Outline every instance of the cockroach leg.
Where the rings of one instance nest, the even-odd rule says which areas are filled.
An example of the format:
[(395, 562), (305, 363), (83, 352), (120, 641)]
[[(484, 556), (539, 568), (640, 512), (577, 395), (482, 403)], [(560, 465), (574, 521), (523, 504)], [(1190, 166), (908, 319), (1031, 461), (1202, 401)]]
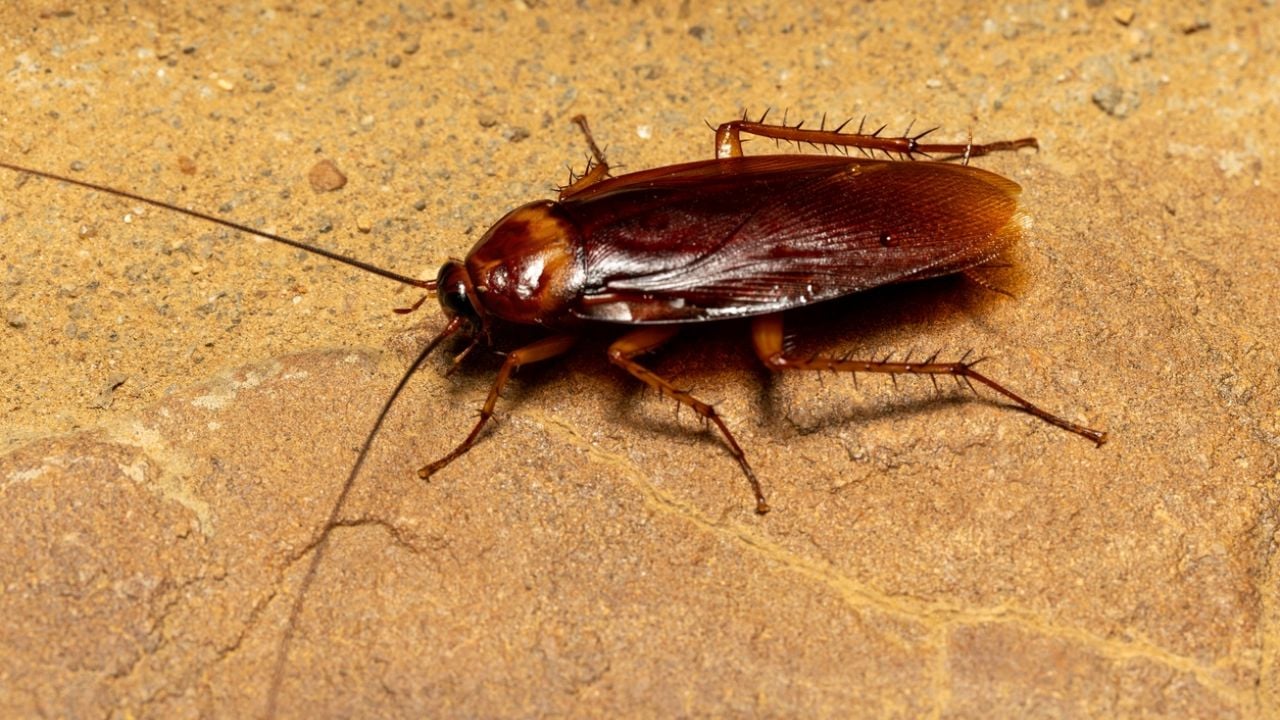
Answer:
[(891, 137), (880, 136), (881, 129), (869, 134), (861, 132), (843, 134), (838, 127), (834, 130), (816, 129), (804, 129), (799, 125), (793, 126), (768, 124), (746, 120), (734, 120), (720, 125), (715, 132), (716, 158), (743, 156), (740, 135), (745, 134), (795, 143), (846, 148), (850, 147), (906, 157), (918, 155), (943, 155), (970, 158), (1000, 151), (1008, 151), (1026, 147), (1039, 148), (1036, 138), (1027, 138), (983, 144), (963, 143), (926, 143), (919, 141), (934, 129), (921, 132), (913, 136)]
[(721, 124), (715, 131), (715, 157), (719, 159), (730, 157), (740, 157), (744, 155), (741, 143), (740, 132), (744, 125), (754, 125), (748, 121), (742, 119)]
[(559, 198), (563, 200), (609, 177), (609, 165), (604, 154), (597, 144), (590, 130), (585, 116), (580, 114), (571, 119), (579, 126), (584, 135), (592, 156), (592, 161), (582, 176), (577, 178), (568, 186), (561, 189)]
[(554, 335), (539, 340), (509, 353), (499, 371), (485, 403), (482, 408), (479, 419), (466, 439), (447, 455), (421, 468), (418, 472), (419, 478), (426, 479), (468, 451), (474, 444), (482, 430), (493, 414), (497, 400), (511, 373), (521, 365), (546, 360), (562, 354), (569, 350), (577, 339), (574, 335)]
[(770, 370), (825, 370), (854, 373), (861, 372), (889, 374), (893, 376), (904, 374), (930, 375), (950, 375), (967, 383), (975, 381), (986, 386), (1015, 403), (1020, 409), (1048, 423), (1083, 437), (1100, 446), (1106, 442), (1108, 433), (1082, 426), (1045, 411), (989, 378), (973, 369), (978, 361), (936, 362), (931, 358), (919, 363), (903, 362), (890, 362), (888, 356), (883, 360), (854, 360), (818, 354), (808, 357), (789, 356), (783, 348), (783, 327), (781, 315), (776, 313), (755, 318), (752, 325), (752, 339), (758, 357)]
[(393, 308), (393, 312), (397, 314), (409, 314), (415, 312), (429, 298), (434, 296), (431, 294), (425, 294), (420, 297), (409, 307)]
[(445, 377), (450, 376), (460, 368), (462, 363), (465, 359), (481, 342), (481, 337), (478, 335), (473, 337), (463, 350), (453, 357), (450, 366), (444, 373)]
[(745, 454), (729, 429), (712, 406), (692, 396), (688, 391), (677, 388), (664, 378), (633, 360), (636, 356), (654, 350), (675, 336), (679, 330), (676, 326), (664, 325), (645, 327), (632, 331), (610, 345), (608, 352), (610, 361), (665, 396), (691, 408), (702, 418), (716, 425), (751, 486), (757, 503), (756, 512), (763, 515), (770, 510), (759, 482), (748, 462)]

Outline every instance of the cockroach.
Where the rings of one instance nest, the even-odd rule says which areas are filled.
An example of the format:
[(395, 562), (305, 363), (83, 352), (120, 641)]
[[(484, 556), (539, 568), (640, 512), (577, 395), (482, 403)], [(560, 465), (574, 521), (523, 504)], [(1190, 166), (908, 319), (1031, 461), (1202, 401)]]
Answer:
[[(968, 165), (970, 157), (1039, 146), (1034, 137), (980, 144), (923, 142), (932, 130), (899, 136), (821, 126), (816, 129), (743, 118), (718, 125), (713, 158), (614, 176), (584, 117), (577, 118), (591, 155), (585, 172), (560, 189), (557, 199), (531, 202), (510, 211), (493, 225), (462, 259), (447, 259), (434, 280), (415, 279), (304, 243), (201, 212), (84, 181), (2, 162), (2, 167), (139, 201), (304, 250), (435, 294), (446, 318), (444, 326), (422, 349), (388, 397), (358, 453), (325, 528), (333, 526), (388, 411), (414, 372), (443, 341), (456, 335), (468, 340), (453, 365), (513, 325), (544, 327), (545, 336), (507, 353), (472, 429), (457, 447), (417, 471), (427, 479), (470, 450), (482, 433), (511, 374), (521, 366), (551, 359), (568, 352), (586, 325), (615, 325), (626, 330), (607, 350), (610, 362), (715, 426), (752, 490), (757, 514), (769, 512), (769, 503), (744, 451), (716, 409), (637, 360), (670, 340), (686, 325), (747, 318), (756, 355), (771, 371), (808, 370), (899, 375), (951, 376), (971, 386), (980, 383), (1035, 417), (1102, 445), (1108, 436), (1042, 409), (975, 369), (976, 361), (853, 359), (828, 355), (796, 356), (784, 342), (782, 313), (886, 285), (966, 273), (993, 261), (1019, 240), (1025, 224), (1017, 206), (1021, 187), (1005, 177)], [(742, 135), (838, 151), (833, 154), (743, 155)], [(291, 614), (291, 630), (324, 548), (323, 534)], [(279, 653), (272, 704), (292, 634), (287, 630)], [(430, 294), (397, 313), (416, 310)], [(923, 161), (939, 155), (957, 162)]]

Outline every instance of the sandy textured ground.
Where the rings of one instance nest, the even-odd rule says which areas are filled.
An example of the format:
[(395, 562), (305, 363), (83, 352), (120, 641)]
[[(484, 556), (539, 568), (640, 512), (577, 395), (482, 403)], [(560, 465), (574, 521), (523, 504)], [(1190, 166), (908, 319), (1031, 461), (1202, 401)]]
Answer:
[[(586, 153), (569, 117), (586, 112), (613, 159), (634, 170), (711, 155), (710, 122), (771, 105), (797, 118), (863, 116), (898, 130), (914, 118), (954, 140), (1038, 135), (1043, 148), (981, 161), (1020, 183), (1035, 225), (1024, 243), (1012, 301), (959, 281), (868, 294), (794, 319), (804, 348), (849, 351), (976, 348), (991, 357), (986, 370), (1050, 408), (1112, 432), (1103, 450), (993, 402), (906, 381), (769, 377), (755, 365), (742, 326), (731, 325), (679, 341), (652, 362), (718, 404), (752, 458), (776, 510), (762, 519), (719, 440), (606, 364), (599, 338), (563, 362), (520, 373), (500, 407), (502, 421), (470, 455), (424, 485), (412, 473), (466, 433), (497, 363), (480, 355), (449, 379), (439, 358), (418, 375), (391, 416), (329, 539), (292, 637), (276, 709), (283, 716), (600, 715), (1273, 717), (1280, 712), (1280, 598), (1274, 541), (1280, 461), (1277, 169), (1280, 17), (1270, 2), (1122, 6), (1111, 2), (945, 5), (813, 2), (807, 6), (505, 2), (426, 6), (372, 0), (340, 12), (319, 1), (250, 6), (171, 2), (18, 2), (0, 6), (0, 158), (134, 190), (312, 241), (412, 274), (431, 276), (443, 258), (461, 255), (507, 208), (551, 193)], [(396, 377), (442, 317), (432, 306), (407, 319), (388, 312), (417, 295), (386, 281), (125, 200), (7, 173), (0, 175), (0, 370), (4, 419), (0, 465), (0, 714), (7, 716), (227, 717), (265, 714), (288, 616), (352, 457)], [(306, 176), (324, 158), (349, 177), (343, 189), (318, 194)]]

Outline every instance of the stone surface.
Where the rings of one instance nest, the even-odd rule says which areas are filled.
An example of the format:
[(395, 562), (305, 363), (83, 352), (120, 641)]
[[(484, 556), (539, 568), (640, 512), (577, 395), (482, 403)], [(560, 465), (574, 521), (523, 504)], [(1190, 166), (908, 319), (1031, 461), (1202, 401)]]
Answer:
[[(1035, 220), (1001, 297), (961, 281), (889, 289), (799, 314), (789, 323), (806, 351), (980, 350), (990, 374), (1053, 410), (1112, 432), (1102, 450), (994, 402), (908, 380), (770, 377), (756, 365), (742, 325), (706, 328), (652, 357), (652, 365), (719, 405), (764, 482), (775, 512), (756, 518), (745, 484), (718, 439), (607, 364), (605, 331), (563, 361), (520, 371), (499, 406), (500, 420), (473, 452), (425, 484), (413, 472), (465, 436), (498, 362), (480, 351), (446, 379), (447, 353), (428, 362), (393, 408), (331, 530), (324, 530), (356, 452), (399, 374), (442, 321), (432, 302), (409, 319), (388, 312), (418, 299), (412, 289), (126, 200), (12, 174), (0, 175), (0, 378), (4, 419), (0, 465), (0, 715), (150, 717), (522, 716), (713, 715), (917, 717), (1070, 716), (1260, 717), (1280, 714), (1275, 559), (1279, 357), (1275, 58), (1280, 25), (1273, 6), (1141, 6), (1125, 26), (1102, 4), (721, 6), (530, 2), (458, 4), (421, 10), (372, 0), (340, 12), (321, 2), (267, 5), (7, 3), (0, 10), (6, 69), (0, 85), (0, 158), (140, 192), (322, 245), (401, 272), (431, 278), (444, 257), (459, 257), (509, 207), (551, 194), (586, 157), (570, 116), (584, 112), (613, 160), (635, 170), (711, 155), (710, 123), (769, 106), (795, 120), (864, 115), (895, 130), (916, 119), (951, 140), (1038, 136), (1042, 149), (979, 161), (1024, 185), (1023, 206)], [(307, 171), (328, 158), (349, 178), (341, 193), (312, 193)]]

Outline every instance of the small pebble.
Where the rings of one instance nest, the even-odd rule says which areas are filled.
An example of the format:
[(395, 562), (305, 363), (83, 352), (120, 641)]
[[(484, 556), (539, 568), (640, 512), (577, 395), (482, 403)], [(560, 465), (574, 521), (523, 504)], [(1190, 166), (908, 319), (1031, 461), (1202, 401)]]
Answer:
[(338, 190), (345, 186), (347, 178), (332, 161), (325, 159), (315, 164), (308, 174), (308, 181), (315, 192), (329, 192)]

